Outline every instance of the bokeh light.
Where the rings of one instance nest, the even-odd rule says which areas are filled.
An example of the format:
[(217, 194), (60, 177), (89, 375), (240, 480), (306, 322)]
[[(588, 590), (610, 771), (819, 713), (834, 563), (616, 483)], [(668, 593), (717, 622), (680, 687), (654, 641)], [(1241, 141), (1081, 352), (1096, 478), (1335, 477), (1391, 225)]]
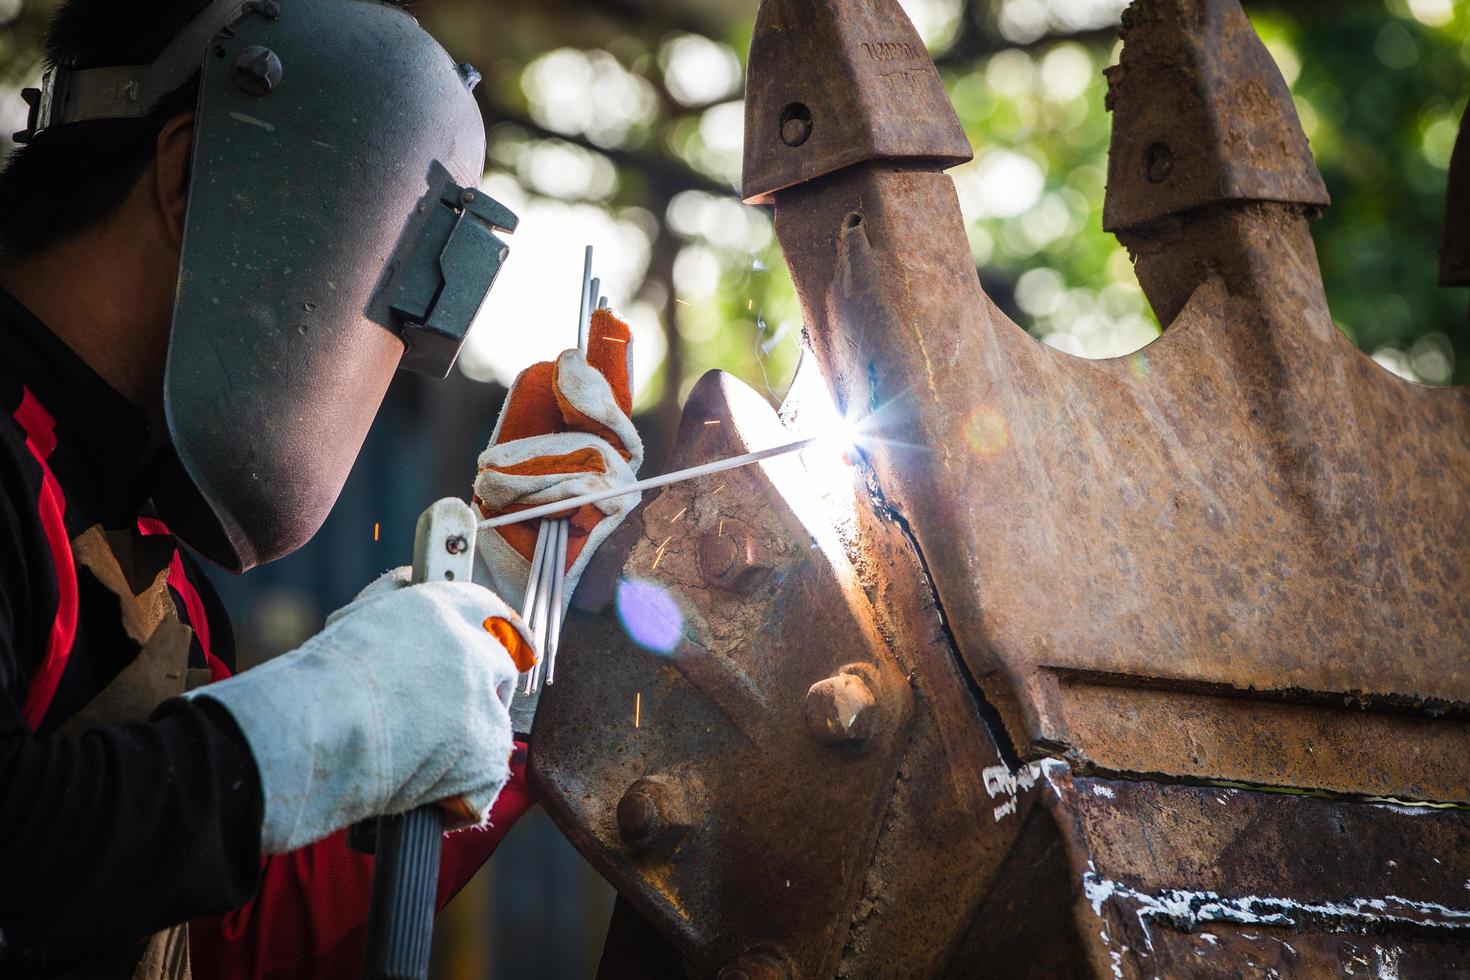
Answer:
[(616, 608), (619, 621), (628, 637), (641, 648), (662, 655), (673, 654), (683, 637), (684, 617), (677, 603), (669, 594), (667, 589), (655, 582), (641, 579), (624, 579), (619, 582), (616, 594)]
[(982, 406), (975, 409), (966, 420), (963, 428), (966, 445), (977, 454), (984, 457), (996, 456), (1005, 450), (1010, 443), (1010, 430), (1004, 415), (997, 410), (986, 406)]

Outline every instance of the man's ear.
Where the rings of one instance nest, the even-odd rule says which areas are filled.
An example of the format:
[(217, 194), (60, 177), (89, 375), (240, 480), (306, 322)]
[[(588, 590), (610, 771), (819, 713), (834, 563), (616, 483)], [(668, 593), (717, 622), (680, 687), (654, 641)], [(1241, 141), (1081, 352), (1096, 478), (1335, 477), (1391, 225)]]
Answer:
[(189, 180), (195, 115), (191, 112), (172, 117), (164, 126), (157, 139), (154, 173), (154, 192), (165, 230), (174, 244), (181, 247), (188, 198)]

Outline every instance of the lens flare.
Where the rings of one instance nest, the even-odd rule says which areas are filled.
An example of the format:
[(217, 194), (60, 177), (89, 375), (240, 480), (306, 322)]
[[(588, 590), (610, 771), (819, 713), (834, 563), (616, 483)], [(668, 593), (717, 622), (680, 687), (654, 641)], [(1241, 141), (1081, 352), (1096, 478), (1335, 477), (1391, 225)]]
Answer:
[(1009, 430), (1004, 416), (994, 409), (982, 406), (973, 412), (964, 425), (965, 438), (970, 447), (981, 456), (994, 456), (1003, 451), (1009, 444)]
[(626, 579), (619, 582), (616, 599), (617, 615), (627, 635), (641, 648), (663, 655), (669, 655), (678, 647), (683, 631), (684, 617), (676, 602), (661, 585), (646, 580)]

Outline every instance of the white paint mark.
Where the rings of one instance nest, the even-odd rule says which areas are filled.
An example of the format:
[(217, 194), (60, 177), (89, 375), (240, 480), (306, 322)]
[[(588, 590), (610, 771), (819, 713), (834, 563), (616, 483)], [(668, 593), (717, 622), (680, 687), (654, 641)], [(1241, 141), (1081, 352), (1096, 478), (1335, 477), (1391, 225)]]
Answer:
[(1030, 763), (1013, 772), (1005, 765), (986, 767), (982, 772), (982, 777), (987, 794), (993, 799), (1005, 797), (1004, 801), (993, 809), (993, 819), (997, 822), (1017, 811), (1019, 794), (1034, 787), (1043, 775), (1044, 763)]
[(1094, 795), (1107, 798), (1115, 798), (1115, 793), (1111, 787), (1100, 783), (1094, 783), (1092, 787)]
[(260, 128), (269, 132), (273, 132), (275, 128), (274, 125), (256, 117), (237, 112), (231, 112), (227, 115), (238, 122)]
[(1375, 945), (1373, 970), (1376, 980), (1400, 980), (1399, 961), (1402, 950), (1396, 947), (1385, 949)]
[[(1100, 918), (1103, 905), (1110, 900), (1130, 906), (1142, 928), (1148, 948), (1152, 950), (1149, 921), (1161, 921), (1181, 931), (1194, 932), (1203, 924), (1216, 921), (1296, 929), (1324, 917), (1346, 926), (1361, 927), (1383, 923), (1404, 924), (1431, 928), (1470, 929), (1470, 911), (1391, 895), (1378, 898), (1353, 898), (1344, 902), (1304, 901), (1281, 897), (1246, 896), (1224, 897), (1213, 891), (1164, 890), (1157, 893), (1142, 892), (1098, 875), (1090, 862), (1081, 882), (1085, 897)], [(1245, 938), (1259, 938), (1255, 934), (1244, 933)]]

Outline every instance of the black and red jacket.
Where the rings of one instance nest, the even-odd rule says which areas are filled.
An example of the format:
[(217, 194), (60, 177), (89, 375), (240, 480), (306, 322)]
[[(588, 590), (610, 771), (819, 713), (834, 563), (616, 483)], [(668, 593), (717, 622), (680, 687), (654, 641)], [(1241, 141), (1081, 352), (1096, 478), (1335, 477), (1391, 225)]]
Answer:
[[(202, 980), (265, 977), (336, 977), (356, 974), (364, 938), (372, 860), (346, 848), (340, 834), (301, 851), (261, 860), (262, 793), (250, 749), (227, 711), (209, 699), (169, 701), (141, 724), (99, 726), (76, 738), (54, 731), (100, 692), (138, 653), (122, 628), (117, 597), (75, 568), (69, 543), (91, 526), (168, 533), (147, 507), (162, 481), (183, 478), (165, 454), (150, 453), (151, 433), (144, 417), (11, 296), (0, 289), (0, 936), (0, 974), (40, 972), (77, 964), (142, 939), (158, 929), (189, 920), (194, 975)], [(168, 581), (181, 620), (194, 629), (190, 667), (208, 668), (215, 680), (230, 676), (235, 661), (228, 621), (214, 591), (182, 549), (173, 558)], [(492, 813), (491, 827), (447, 837), (440, 886), (440, 906), (473, 874), (530, 801), (520, 765)]]

